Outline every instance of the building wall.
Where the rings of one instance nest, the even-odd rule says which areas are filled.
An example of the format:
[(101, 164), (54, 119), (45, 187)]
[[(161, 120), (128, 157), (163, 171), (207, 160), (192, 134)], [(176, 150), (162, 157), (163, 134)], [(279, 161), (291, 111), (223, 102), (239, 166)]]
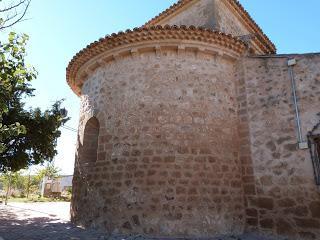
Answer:
[(60, 179), (60, 183), (61, 191), (65, 190), (64, 189), (72, 186), (72, 182), (73, 176), (71, 175), (69, 176), (62, 176)]
[[(315, 185), (312, 163), (309, 150), (297, 150), (297, 132), (294, 108), (292, 98), (292, 92), (286, 58), (252, 58), (244, 59), (244, 75), (247, 98), (247, 115), (249, 122), (249, 130), (251, 146), (251, 154), (254, 170), (254, 182), (256, 190), (256, 195), (252, 192), (247, 195), (247, 221), (249, 228), (275, 234), (289, 236), (293, 239), (320, 239), (320, 189)], [(293, 67), (297, 88), (303, 135), (306, 141), (306, 135), (319, 121), (318, 113), (320, 112), (320, 54), (288, 56), (297, 58), (297, 65)]]
[[(180, 46), (179, 50), (171, 48), (161, 51), (161, 47), (148, 45), (142, 52), (129, 50), (131, 55), (113, 55), (114, 60), (89, 75), (82, 88), (78, 146), (73, 184), (72, 217), (74, 222), (87, 226), (99, 227), (115, 233), (142, 233), (159, 236), (213, 236), (223, 234), (237, 234), (245, 231), (255, 231), (284, 236), (293, 239), (320, 239), (320, 189), (316, 186), (309, 149), (302, 150), (297, 148), (297, 131), (290, 78), (287, 63), (288, 58), (296, 57), (298, 64), (293, 67), (298, 95), (304, 141), (307, 134), (320, 120), (320, 54), (254, 57), (246, 57), (237, 62), (224, 57), (203, 54), (206, 48), (201, 44), (201, 51), (195, 47)], [(172, 17), (162, 20), (160, 25), (192, 25), (215, 29), (236, 36), (248, 34), (246, 27), (222, 0), (202, 0)], [(99, 134), (96, 161), (86, 162), (84, 153), (85, 129), (92, 118), (96, 118), (100, 127), (92, 132)], [(96, 141), (89, 141), (90, 150), (95, 148)]]
[(225, 233), (241, 233), (243, 229), (290, 237), (290, 239), (320, 239), (320, 189), (316, 186), (309, 150), (298, 150), (297, 145), (297, 132), (290, 77), (287, 64), (288, 58), (296, 57), (298, 63), (293, 68), (295, 78), (304, 140), (306, 135), (320, 120), (320, 54), (260, 57), (248, 57), (238, 62), (216, 56), (197, 54), (191, 50), (179, 56), (176, 51), (167, 50), (157, 54), (148, 52), (134, 57), (121, 58), (96, 71), (86, 82), (83, 88), (80, 123), (79, 148), (83, 142), (83, 132), (88, 120), (96, 116), (100, 123), (100, 132), (97, 162), (92, 164), (76, 163), (72, 215), (74, 221), (87, 226), (94, 226), (121, 233), (145, 233), (150, 235), (191, 236), (212, 236)]
[(222, 32), (236, 36), (240, 36), (245, 35), (249, 33), (245, 26), (226, 5), (226, 1), (222, 0), (201, 0), (187, 8), (181, 12), (167, 19), (162, 20), (160, 23), (162, 25), (184, 25), (188, 26), (193, 25), (199, 27), (205, 27), (205, 28), (218, 30)]
[(74, 192), (72, 208), (72, 217), (74, 221), (83, 225), (101, 227), (112, 232), (131, 233), (145, 233), (150, 235), (191, 236), (213, 236), (217, 234), (235, 234), (243, 232), (244, 222), (244, 209), (241, 168), (238, 158), (239, 152), (238, 140), (235, 71), (235, 63), (229, 59), (187, 51), (184, 55), (177, 55), (176, 51), (166, 50), (160, 54), (144, 53), (138, 56), (119, 59), (96, 71), (84, 84), (82, 92), (82, 110), (81, 115), (79, 145), (83, 142), (82, 134), (86, 121), (96, 115), (100, 123), (100, 133), (97, 163), (76, 165), (74, 180)]
[(215, 11), (214, 0), (201, 0), (203, 1), (199, 1), (190, 7), (187, 8), (183, 11), (172, 17), (161, 22), (161, 25), (179, 25), (177, 26), (184, 25), (188, 26), (193, 25), (199, 27), (204, 27), (210, 29), (216, 29)]
[(230, 10), (226, 4), (227, 1), (219, 0), (215, 0), (215, 6), (216, 12), (215, 16), (217, 25), (217, 29), (222, 32), (229, 34), (231, 34), (234, 36), (242, 36), (248, 34), (249, 32), (244, 25), (235, 14), (234, 12)]

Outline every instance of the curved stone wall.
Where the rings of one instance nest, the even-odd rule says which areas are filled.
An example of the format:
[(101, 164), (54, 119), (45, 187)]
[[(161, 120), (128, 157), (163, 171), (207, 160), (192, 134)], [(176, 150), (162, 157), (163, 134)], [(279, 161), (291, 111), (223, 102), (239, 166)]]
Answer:
[(242, 232), (244, 207), (240, 164), (238, 160), (239, 148), (238, 144), (237, 113), (235, 73), (235, 60), (222, 54), (220, 49), (215, 52), (205, 51), (188, 44), (178, 45), (169, 44), (163, 45), (155, 43), (154, 47), (140, 49), (137, 53), (118, 57), (91, 72), (86, 79), (82, 88), (82, 105), (79, 138), (79, 149), (84, 141), (83, 134), (87, 122), (93, 116), (97, 117), (100, 125), (97, 162), (91, 163), (77, 162), (75, 169), (72, 209), (72, 220), (83, 225), (103, 228), (111, 232), (130, 233), (141, 233), (160, 236), (212, 236), (218, 234)]

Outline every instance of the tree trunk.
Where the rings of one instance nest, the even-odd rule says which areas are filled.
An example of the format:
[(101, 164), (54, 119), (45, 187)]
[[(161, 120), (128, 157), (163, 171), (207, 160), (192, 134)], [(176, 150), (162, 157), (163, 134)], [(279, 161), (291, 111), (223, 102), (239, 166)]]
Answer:
[(8, 199), (9, 194), (11, 186), (11, 177), (12, 179), (11, 174), (10, 172), (9, 176), (9, 180), (6, 194), (5, 201), (5, 205), (7, 205)]
[(29, 194), (30, 186), (31, 176), (29, 171), (28, 183), (27, 186), (27, 200), (29, 198)]

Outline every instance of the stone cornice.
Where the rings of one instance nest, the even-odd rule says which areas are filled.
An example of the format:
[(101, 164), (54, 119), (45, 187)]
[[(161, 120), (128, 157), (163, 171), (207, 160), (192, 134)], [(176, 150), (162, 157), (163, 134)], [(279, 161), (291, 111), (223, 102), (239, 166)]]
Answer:
[[(256, 45), (264, 45), (264, 54), (276, 54), (276, 47), (272, 42), (253, 19), (240, 3), (238, 0), (222, 0), (226, 4), (232, 7), (237, 13), (246, 23), (246, 25), (250, 27), (252, 32), (254, 32), (258, 41), (261, 41)], [(200, 0), (179, 0), (179, 1), (146, 23), (144, 26), (159, 25), (164, 20), (182, 11)]]
[(99, 67), (116, 60), (126, 55), (134, 56), (148, 50), (158, 52), (167, 47), (174, 46), (179, 51), (184, 51), (183, 46), (186, 45), (192, 46), (200, 52), (212, 53), (214, 55), (219, 55), (231, 58), (237, 58), (244, 54), (247, 49), (247, 45), (239, 39), (229, 35), (219, 32), (201, 28), (181, 26), (152, 26), (148, 28), (137, 28), (102, 38), (89, 45), (74, 56), (67, 68), (67, 82), (76, 94), (80, 95), (82, 85), (88, 75)]

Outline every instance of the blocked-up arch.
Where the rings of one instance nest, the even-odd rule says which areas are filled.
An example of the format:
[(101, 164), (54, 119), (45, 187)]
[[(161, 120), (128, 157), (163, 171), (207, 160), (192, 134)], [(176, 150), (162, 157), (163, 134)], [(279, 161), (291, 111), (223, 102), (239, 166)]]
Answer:
[(99, 121), (94, 116), (87, 121), (84, 131), (83, 142), (82, 152), (80, 160), (81, 163), (93, 163), (97, 161), (98, 140), (99, 136), (99, 127), (100, 129)]

